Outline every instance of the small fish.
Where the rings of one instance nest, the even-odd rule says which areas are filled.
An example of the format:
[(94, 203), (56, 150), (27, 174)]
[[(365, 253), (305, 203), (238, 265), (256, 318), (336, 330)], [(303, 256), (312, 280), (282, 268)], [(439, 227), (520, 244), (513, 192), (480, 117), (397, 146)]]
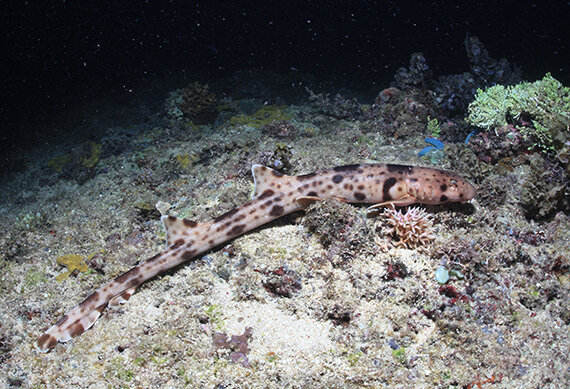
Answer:
[(304, 209), (313, 202), (334, 198), (345, 202), (375, 204), (367, 209), (371, 211), (387, 205), (404, 206), (416, 203), (433, 204), (470, 201), (475, 195), (475, 188), (468, 182), (455, 173), (430, 168), (389, 164), (358, 164), (338, 167), (297, 176), (289, 176), (262, 165), (253, 165), (252, 172), (255, 183), (253, 199), (208, 222), (198, 222), (164, 215), (162, 219), (166, 232), (166, 249), (141, 263), (104, 285), (71, 310), (37, 339), (36, 347), (40, 352), (47, 352), (59, 342), (66, 342), (89, 329), (108, 305), (115, 306), (126, 302), (140, 284), (160, 273), (198, 256), (206, 251), (268, 222), (292, 212)]

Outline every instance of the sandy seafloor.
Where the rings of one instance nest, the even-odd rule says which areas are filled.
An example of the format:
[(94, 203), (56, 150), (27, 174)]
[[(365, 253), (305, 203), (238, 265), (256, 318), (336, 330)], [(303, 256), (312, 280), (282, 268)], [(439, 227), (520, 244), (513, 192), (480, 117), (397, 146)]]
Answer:
[[(288, 174), (301, 174), (344, 164), (372, 162), (435, 166), (419, 156), (426, 132), (404, 137), (389, 135), (366, 119), (339, 119), (319, 111), (308, 102), (279, 108), (292, 126), (280, 131), (230, 121), (231, 117), (244, 113), (239, 106), (264, 107), (264, 100), (226, 97), (216, 122), (199, 125), (167, 117), (162, 103), (153, 105), (93, 102), (63, 116), (60, 127), (98, 128), (100, 136), (62, 138), (19, 156), (24, 167), (4, 178), (0, 198), (0, 294), (0, 386), (7, 387), (46, 388), (191, 387), (220, 388), (279, 387), (560, 388), (569, 386), (569, 216), (555, 210), (540, 221), (525, 217), (520, 194), (538, 154), (525, 154), (507, 167), (481, 163), (462, 141), (446, 143), (446, 153), (435, 167), (452, 170), (475, 182), (479, 195), (469, 204), (426, 207), (433, 219), (435, 240), (411, 249), (394, 246), (393, 236), (386, 236), (382, 216), (366, 217), (365, 207), (331, 202), (276, 220), (144, 284), (123, 307), (106, 310), (91, 330), (43, 355), (32, 346), (41, 333), (101, 285), (164, 248), (164, 232), (154, 205), (160, 201), (170, 205), (169, 213), (199, 221), (207, 221), (250, 199), (253, 186), (250, 170), (252, 163), (283, 163)], [(88, 270), (55, 280), (67, 270), (56, 261), (72, 254), (86, 263)], [(441, 264), (456, 272), (444, 286), (436, 281), (435, 271)], [(214, 334), (241, 335), (250, 327), (250, 337), (242, 336), (233, 349)], [(549, 185), (538, 186), (536, 197), (544, 196)], [(71, 167), (58, 164), (57, 156), (66, 156)]]

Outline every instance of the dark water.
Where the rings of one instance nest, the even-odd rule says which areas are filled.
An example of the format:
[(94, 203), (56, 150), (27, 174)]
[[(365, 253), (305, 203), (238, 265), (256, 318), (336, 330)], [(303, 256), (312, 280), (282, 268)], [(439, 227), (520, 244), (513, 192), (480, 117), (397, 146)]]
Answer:
[(569, 78), (565, 60), (568, 56), (568, 3), (563, 1), (523, 2), (459, 2), (447, 1), (419, 2), (375, 1), (252, 1), (136, 2), (64, 1), (45, 3), (12, 1), (3, 3), (2, 88), (2, 139), (4, 144), (25, 145), (54, 130), (50, 124), (66, 110), (84, 101), (118, 95), (132, 96), (148, 91), (151, 86), (164, 99), (169, 79), (175, 87), (180, 87), (180, 80), (232, 80), (238, 70), (263, 69), (282, 74), (298, 74), (298, 81), (317, 78), (328, 82), (332, 91), (348, 87), (359, 92), (362, 100), (369, 103), (378, 92), (389, 85), (399, 66), (407, 65), (412, 52), (422, 51), (435, 77), (467, 71), (469, 66), (463, 43), (467, 36), (477, 36), (497, 60), (502, 57), (520, 66), (526, 79), (534, 80), (549, 72), (566, 84)]

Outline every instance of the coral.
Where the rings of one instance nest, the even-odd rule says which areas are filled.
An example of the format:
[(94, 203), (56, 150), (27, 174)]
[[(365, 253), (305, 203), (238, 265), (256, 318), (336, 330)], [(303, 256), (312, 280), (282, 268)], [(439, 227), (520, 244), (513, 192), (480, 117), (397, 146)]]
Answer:
[(292, 156), (292, 152), (291, 148), (281, 141), (275, 144), (273, 151), (267, 151), (255, 158), (258, 163), (272, 168), (281, 172), (286, 173), (291, 169), (291, 165), (290, 160)]
[(510, 65), (506, 59), (502, 59), (498, 61), (492, 58), (479, 39), (474, 36), (466, 37), (465, 44), (465, 48), (470, 61), (471, 71), (460, 74), (442, 76), (429, 87), (435, 92), (436, 99), (440, 106), (452, 115), (458, 116), (463, 115), (469, 103), (473, 100), (473, 96), (477, 89), (498, 84), (511, 85), (520, 80), (520, 70), (516, 67)]
[(57, 263), (66, 267), (67, 271), (55, 277), (58, 282), (61, 282), (68, 277), (75, 271), (81, 272), (85, 272), (90, 268), (86, 265), (84, 261), (83, 256), (72, 254), (61, 256), (56, 259)]
[(270, 124), (276, 121), (282, 121), (290, 119), (290, 114), (285, 112), (286, 106), (267, 105), (250, 115), (240, 115), (234, 116), (230, 119), (230, 123), (232, 126), (245, 125), (256, 128), (262, 127)]
[(327, 251), (325, 259), (335, 266), (349, 266), (355, 257), (378, 251), (374, 242), (374, 233), (366, 221), (365, 217), (362, 213), (358, 213), (357, 208), (334, 199), (315, 202), (308, 207), (302, 223), (311, 233), (315, 233), (320, 242)]
[(469, 106), (468, 123), (487, 131), (492, 130), (496, 132), (501, 128), (510, 124), (514, 125), (532, 144), (531, 148), (538, 149), (548, 152), (553, 152), (565, 145), (569, 137), (570, 113), (570, 88), (565, 87), (548, 73), (543, 79), (532, 83), (526, 82), (511, 86), (496, 85), (485, 90), (478, 89), (476, 98)]
[(462, 115), (473, 98), (473, 96), (478, 88), (484, 87), (470, 72), (465, 72), (461, 74), (449, 75), (440, 76), (433, 88), (436, 96), (436, 100), (440, 106), (452, 115)]
[(290, 298), (295, 293), (301, 290), (300, 276), (294, 271), (289, 269), (285, 269), (282, 265), (280, 268), (270, 271), (258, 271), (266, 276), (266, 279), (261, 283), (267, 292), (274, 296), (285, 297)]
[(570, 212), (570, 205), (567, 193), (568, 177), (565, 171), (557, 165), (550, 162), (537, 153), (530, 157), (530, 165), (528, 173), (523, 176), (523, 180), (521, 187), (520, 204), (524, 211), (526, 217), (530, 219), (544, 219), (552, 216), (558, 211)]
[(427, 130), (430, 135), (435, 138), (439, 138), (441, 131), (441, 124), (437, 118), (432, 118), (428, 116), (427, 120), (428, 120), (427, 126)]
[(524, 153), (533, 146), (532, 140), (523, 133), (522, 129), (510, 124), (495, 129), (495, 131), (487, 131), (474, 134), (467, 139), (467, 143), (472, 149), (480, 160), (486, 163), (493, 164), (503, 159)]
[(397, 240), (393, 242), (396, 247), (413, 248), (429, 243), (435, 239), (434, 233), (433, 224), (431, 219), (432, 215), (428, 214), (425, 210), (417, 207), (411, 207), (404, 213), (393, 208), (386, 208), (381, 216), (392, 226), (384, 232), (391, 235)]
[(365, 114), (365, 118), (370, 121), (370, 128), (376, 131), (380, 128), (390, 135), (401, 139), (419, 134), (423, 134), (427, 131), (428, 118), (435, 117), (436, 113), (434, 109), (437, 105), (434, 97), (430, 94), (421, 93), (413, 90), (406, 94), (401, 90), (393, 87), (381, 91), (377, 97), (370, 111)]
[(497, 83), (508, 84), (514, 83), (520, 76), (520, 70), (516, 67), (511, 67), (507, 60), (503, 58), (497, 61), (491, 57), (481, 41), (475, 36), (468, 36), (464, 42), (468, 57), (471, 63), (471, 72), (478, 77), (484, 83), (488, 85), (492, 85)]
[(409, 67), (407, 69), (404, 67), (400, 67), (394, 77), (394, 81), (392, 86), (405, 90), (415, 87), (420, 87), (424, 86), (426, 80), (431, 77), (431, 72), (429, 71), (429, 67), (425, 58), (421, 52), (411, 54)]
[(312, 103), (320, 112), (338, 119), (345, 119), (354, 120), (362, 116), (362, 110), (358, 102), (355, 98), (350, 99), (346, 98), (339, 94), (336, 94), (332, 100), (328, 94), (316, 94), (308, 88), (305, 88), (309, 94), (309, 99)]
[(195, 82), (185, 88), (176, 90), (170, 93), (165, 101), (166, 111), (167, 117), (174, 121), (193, 121), (198, 124), (202, 124), (212, 122), (218, 114), (215, 108), (217, 98), (215, 94), (211, 92), (208, 85)]

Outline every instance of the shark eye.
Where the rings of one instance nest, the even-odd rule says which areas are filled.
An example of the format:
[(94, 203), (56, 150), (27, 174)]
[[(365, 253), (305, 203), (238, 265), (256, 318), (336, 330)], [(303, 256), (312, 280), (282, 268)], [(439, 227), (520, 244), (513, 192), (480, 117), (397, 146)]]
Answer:
[(455, 179), (451, 179), (450, 182), (451, 185), (453, 186), (457, 186), (458, 184), (456, 180)]

